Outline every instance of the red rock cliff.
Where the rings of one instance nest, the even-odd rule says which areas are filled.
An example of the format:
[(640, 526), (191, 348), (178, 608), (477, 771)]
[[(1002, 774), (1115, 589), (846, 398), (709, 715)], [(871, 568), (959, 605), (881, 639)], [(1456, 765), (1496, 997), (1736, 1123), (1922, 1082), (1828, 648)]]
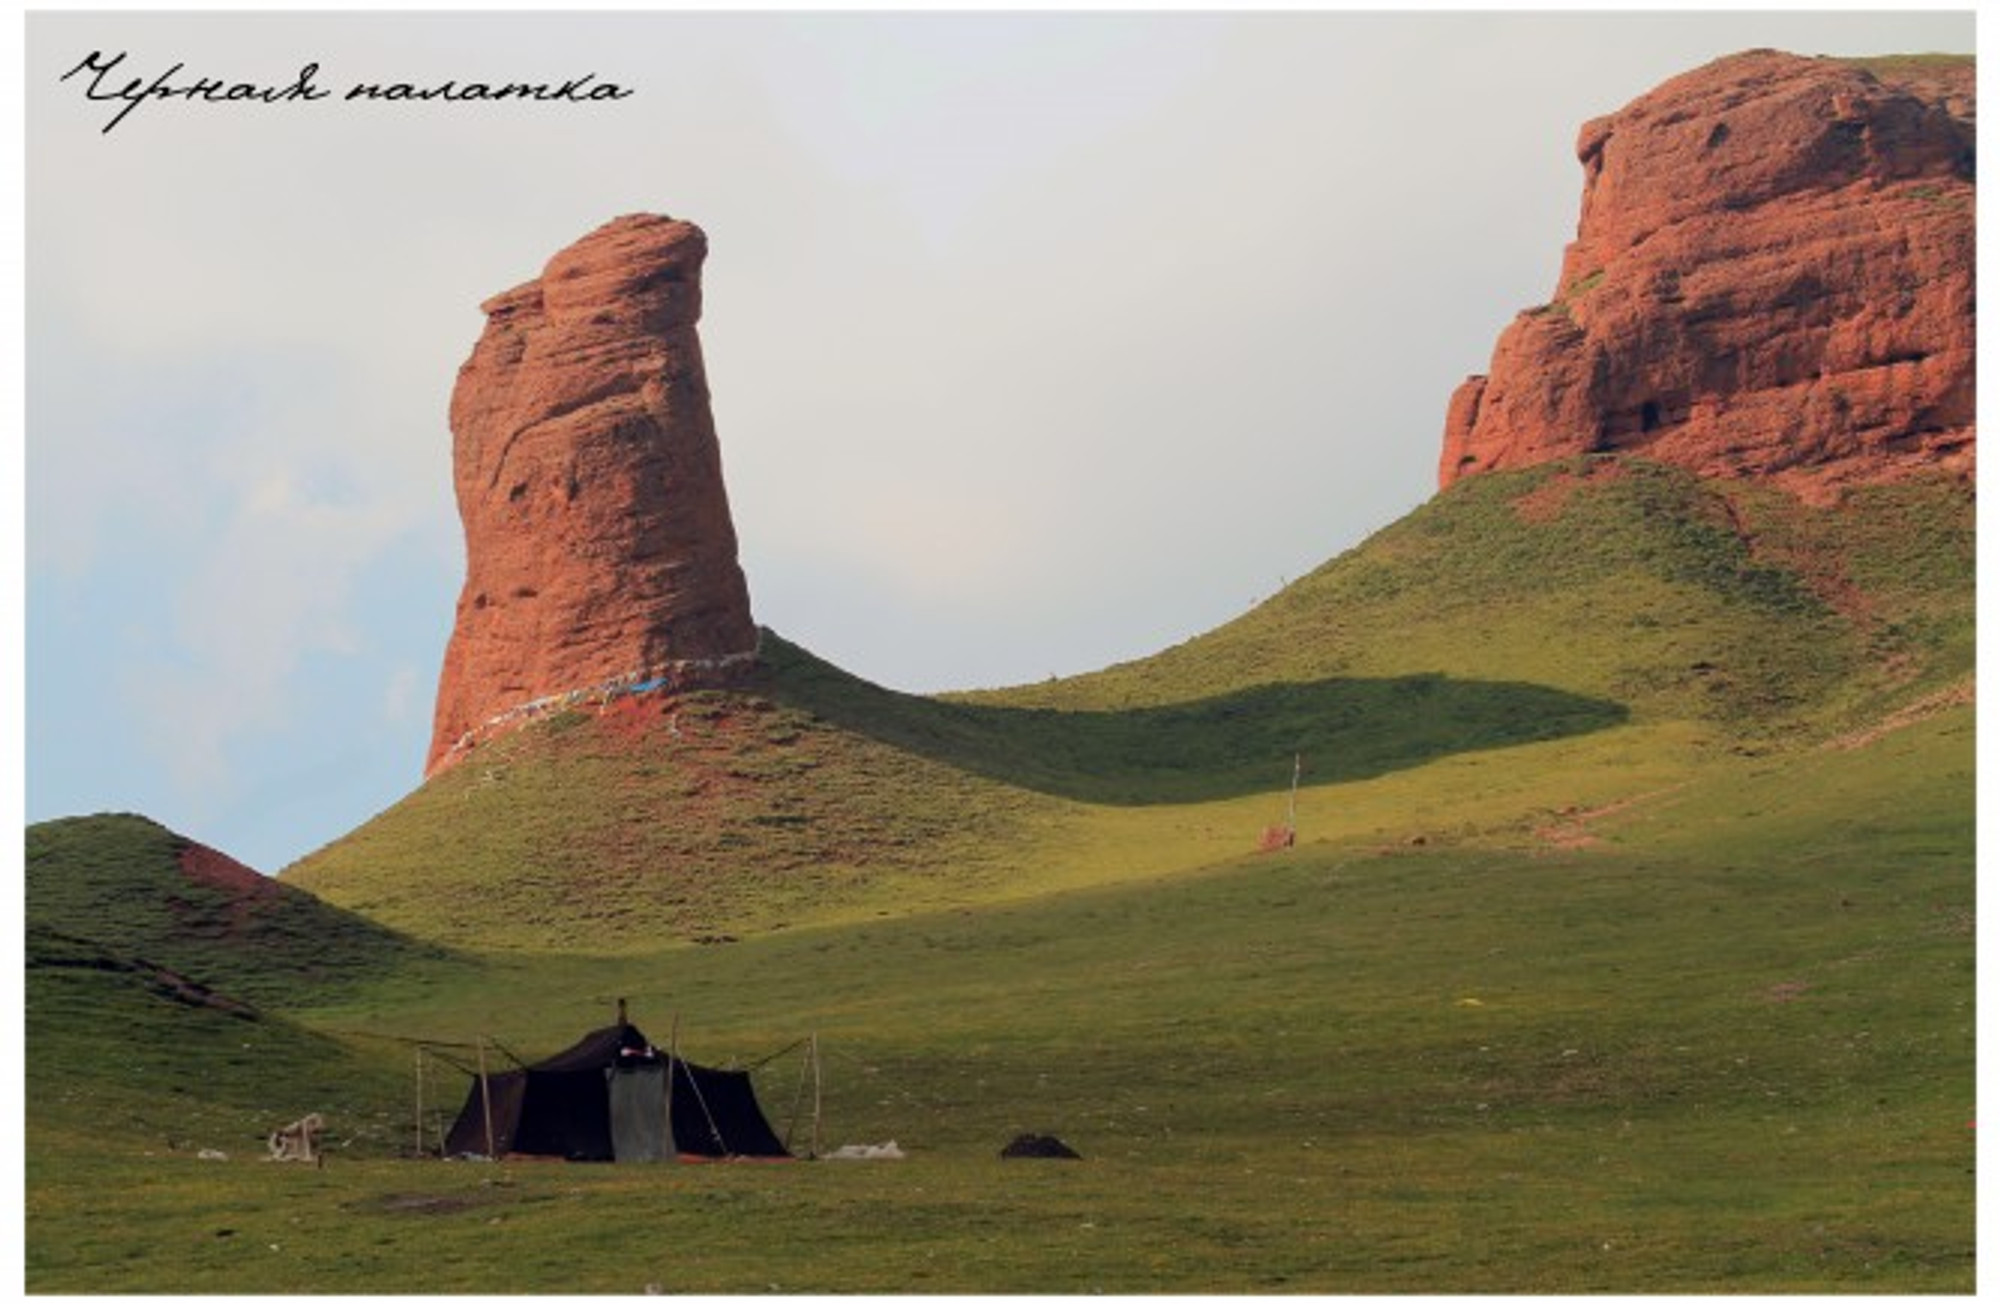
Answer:
[(1489, 375), (1469, 378), (1451, 398), (1440, 465), (1441, 487), (1470, 474), (1597, 452), (1632, 452), (1715, 476), (1768, 476), (1812, 501), (1830, 501), (1843, 485), (1941, 471), (1970, 479), (1974, 460), (1974, 70), (1970, 58), (1845, 61), (1757, 51), (1724, 59), (1679, 77), (1582, 130), (1576, 151), (1586, 173), (1581, 218), (1552, 303), (1522, 313), (1499, 337)]
[(546, 699), (715, 669), (754, 652), (757, 636), (737, 555), (697, 333), (706, 236), (691, 223), (649, 214), (614, 219), (549, 259), (540, 278), (486, 301), (487, 326), (459, 374), (450, 407), (456, 493), (466, 538), (467, 573), (442, 671), (426, 774), (452, 763), (485, 732), (526, 715)]

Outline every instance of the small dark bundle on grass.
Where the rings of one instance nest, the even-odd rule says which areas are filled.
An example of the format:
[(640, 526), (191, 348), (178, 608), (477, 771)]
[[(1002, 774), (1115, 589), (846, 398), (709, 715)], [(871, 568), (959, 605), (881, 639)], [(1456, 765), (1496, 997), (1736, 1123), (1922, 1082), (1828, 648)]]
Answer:
[(1083, 1157), (1059, 1139), (1051, 1135), (1020, 1134), (999, 1153), (1002, 1159), (1022, 1158), (1065, 1159), (1079, 1159)]

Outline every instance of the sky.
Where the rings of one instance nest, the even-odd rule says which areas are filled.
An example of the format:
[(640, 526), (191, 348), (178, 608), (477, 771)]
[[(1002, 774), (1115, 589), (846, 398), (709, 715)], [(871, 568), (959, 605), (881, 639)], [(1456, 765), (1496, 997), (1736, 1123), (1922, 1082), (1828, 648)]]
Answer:
[[(1581, 193), (1577, 130), (1680, 72), (1746, 47), (1840, 54), (1972, 50), (1971, 12), (1726, 10), (1645, 12), (600, 12), (31, 12), (24, 31), (24, 766), (26, 819), (133, 810), (272, 873), (358, 825), (418, 785), (465, 556), (452, 490), (446, 404), (491, 295), (534, 277), (551, 254), (615, 215), (648, 210), (696, 221), (710, 239), (701, 334), (741, 557), (757, 621), (878, 684), (924, 692), (1034, 681), (1148, 655), (1230, 620), (1430, 497), (1447, 401), (1517, 311), (1550, 298)], [(559, 82), (586, 76), (631, 94), (583, 104), (349, 102), (354, 83)], [(93, 101), (86, 57), (124, 54), (97, 93), (143, 79), (312, 86), (332, 93), (312, 102)]]

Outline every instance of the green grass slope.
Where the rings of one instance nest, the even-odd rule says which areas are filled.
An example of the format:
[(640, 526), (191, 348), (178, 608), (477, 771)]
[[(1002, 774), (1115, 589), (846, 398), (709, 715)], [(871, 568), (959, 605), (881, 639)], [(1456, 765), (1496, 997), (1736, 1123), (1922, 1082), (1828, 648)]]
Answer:
[[(244, 950), (234, 984), (288, 994), (284, 1017), (243, 1018), (148, 963), (179, 858), (170, 835), (128, 823), (131, 898), (66, 899), (78, 876), (31, 864), (25, 1284), (34, 1292), (684, 1292), (1965, 1293), (1975, 1286), (1971, 495), (1939, 484), (1860, 490), (1837, 512), (1643, 465), (1600, 460), (1466, 482), (1230, 625), (1149, 659), (1064, 682), (936, 700), (885, 692), (773, 638), (755, 679), (735, 689), (557, 718), (497, 741), (284, 878), (375, 921), (479, 949), (446, 961), (284, 970), (286, 946)], [(902, 1163), (700, 1167), (416, 1162), (398, 1157), (414, 1124), (409, 1039), (488, 1040), (534, 1059), (604, 1021), (615, 997), (697, 1059), (755, 1061), (812, 1030), (824, 1048), (824, 1143), (900, 1141)], [(317, 1108), (342, 1144), (323, 1171), (243, 1161), (265, 1129)], [(809, 1095), (792, 1056), (756, 1070), (767, 1114), (804, 1144)], [(1293, 751), (1306, 754), (1298, 847), (1246, 855), (1261, 825), (1282, 817)], [(1083, 1163), (1001, 1162), (999, 1147), (1030, 1129), (1063, 1136)], [(430, 1084), (433, 1135), (468, 1082)], [(199, 976), (229, 938), (206, 937), (190, 955)], [(124, 947), (89, 939), (88, 919), (112, 921)]]
[(1553, 811), (1594, 808), (1670, 789), (1731, 752), (1806, 747), (1971, 697), (1973, 500), (1964, 487), (1924, 483), (1856, 490), (1838, 510), (1816, 509), (1754, 484), (1716, 483), (1643, 461), (1588, 459), (1466, 481), (1227, 626), (1142, 661), (1050, 684), (929, 699), (881, 690), (771, 635), (756, 676), (736, 689), (559, 716), (489, 744), (355, 832), (287, 870), (283, 880), (414, 936), (467, 946), (611, 951), (1030, 896), (1046, 890), (1147, 876), (1238, 855), (1284, 815), (1293, 755), (1304, 755), (1306, 835), (1331, 840), (1518, 839)]
[(26, 830), (25, 911), (27, 922), (46, 939), (64, 937), (168, 971), (257, 1006), (325, 1000), (329, 992), (354, 983), (379, 981), (385, 972), (402, 966), (446, 963), (443, 953), (245, 868), (140, 815), (109, 814), (58, 819), (32, 825)]
[(315, 1109), (341, 1120), (336, 1147), (364, 1138), (375, 1151), (407, 1137), (389, 1134), (390, 1119), (402, 1120), (406, 1103), (371, 1055), (219, 992), (183, 973), (30, 921), (25, 944), (26, 1094), (31, 1181), (55, 1175), (71, 1160), (140, 1154), (191, 1159), (208, 1147), (242, 1158), (261, 1153), (269, 1131)]
[[(1252, 846), (1299, 748), (1341, 748), (1331, 777), (1352, 782), (1416, 769), (1445, 757), (1601, 731), (1625, 717), (1617, 704), (1532, 685), (1420, 675), (1276, 685), (1156, 708), (1089, 712), (945, 702), (889, 692), (848, 675), (768, 633), (763, 664), (743, 688), (560, 718), (491, 743), (372, 822), (286, 872), (285, 881), (395, 928), (458, 945), (611, 950), (1033, 893), (1061, 883), (1117, 842), (1119, 863), (1196, 863)], [(1193, 835), (1156, 816), (1190, 808), (1212, 812)]]
[(1468, 479), (1288, 588), (1243, 618), (1153, 657), (1058, 683), (973, 695), (972, 700), (1098, 709), (1152, 705), (1276, 683), (1314, 682), (1331, 676), (1429, 673), (1530, 683), (1617, 703), (1638, 723), (1680, 720), (1714, 723), (1738, 738), (1808, 737), (1879, 716), (1896, 705), (1961, 682), (1972, 672), (1974, 509), (1970, 488), (1940, 481), (1855, 489), (1837, 508), (1816, 508), (1757, 483), (1703, 480), (1675, 467), (1605, 456)]
[[(899, 1140), (903, 1163), (722, 1167), (411, 1163), (357, 1146), (318, 1171), (197, 1160), (123, 1134), (67, 1163), (30, 1157), (25, 1280), (34, 1291), (675, 1292), (1455, 1293), (1968, 1292), (1974, 1284), (1972, 711), (1956, 705), (1858, 744), (1722, 757), (1671, 799), (1589, 822), (1592, 840), (1530, 846), (1307, 844), (1292, 851), (1014, 901), (618, 956), (517, 953), (435, 983), (386, 982), (363, 1003), (304, 1014), (313, 1027), (416, 1036), (486, 1034), (531, 1056), (559, 1049), (624, 994), (654, 1036), (680, 1014), (683, 1047), (703, 1059), (757, 1058), (814, 1029), (824, 1047), (826, 1144)], [(175, 1077), (262, 1100), (278, 1063), (230, 1040), (179, 1038)], [(1055, 1132), (1086, 1156), (1082, 1163), (1001, 1162), (997, 1150), (1025, 1130)], [(760, 1070), (762, 1100), (781, 1131), (799, 1117), (796, 1061)], [(363, 1102), (409, 1091), (400, 1060), (352, 1095)], [(305, 1051), (285, 1077), (339, 1084), (333, 1059)], [(76, 1071), (65, 1090), (110, 1090)], [(135, 1027), (150, 1048), (170, 1031)]]

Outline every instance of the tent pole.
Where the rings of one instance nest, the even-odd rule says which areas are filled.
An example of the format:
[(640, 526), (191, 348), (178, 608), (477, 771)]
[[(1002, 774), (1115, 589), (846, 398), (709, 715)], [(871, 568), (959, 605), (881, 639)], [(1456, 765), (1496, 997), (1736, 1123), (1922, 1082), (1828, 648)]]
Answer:
[(490, 1089), (486, 1066), (483, 1035), (477, 1041), (478, 1066), (488, 1159), (498, 1159), (493, 1125)]
[(420, 1159), (424, 1154), (423, 1131), (423, 1050), (421, 1044), (415, 1047), (416, 1089), (415, 1112), (415, 1155)]
[(670, 1030), (669, 1101), (671, 1101), (672, 1073), (677, 1069), (683, 1072), (689, 1082), (696, 1101), (702, 1112), (710, 1134), (718, 1150), (727, 1158), (730, 1154), (727, 1144), (721, 1134), (701, 1092), (700, 1086), (691, 1071), (678, 1057), (678, 1038), (679, 1016), (676, 1012)]
[(671, 1151), (678, 1157), (678, 1151), (673, 1125), (673, 1100), (675, 1075), (678, 1058), (678, 1032), (680, 1017), (677, 1010), (673, 1016), (670, 1028), (670, 1040), (665, 1097), (666, 1123), (666, 1140)]
[(791, 1150), (804, 1103), (805, 1091), (811, 1069), (812, 1053), (809, 1044), (801, 1060), (800, 1074), (796, 1084), (793, 1105), (788, 1120), (783, 1145), (787, 1151)]
[(819, 1049), (816, 1030), (811, 1036), (809, 1046), (812, 1064), (814, 1094), (813, 1099), (813, 1125), (809, 1157), (817, 1159), (821, 1143), (821, 1074)]
[(1302, 767), (1302, 753), (1295, 753), (1294, 770), (1288, 802), (1287, 823), (1287, 832), (1296, 840), (1296, 802)]

